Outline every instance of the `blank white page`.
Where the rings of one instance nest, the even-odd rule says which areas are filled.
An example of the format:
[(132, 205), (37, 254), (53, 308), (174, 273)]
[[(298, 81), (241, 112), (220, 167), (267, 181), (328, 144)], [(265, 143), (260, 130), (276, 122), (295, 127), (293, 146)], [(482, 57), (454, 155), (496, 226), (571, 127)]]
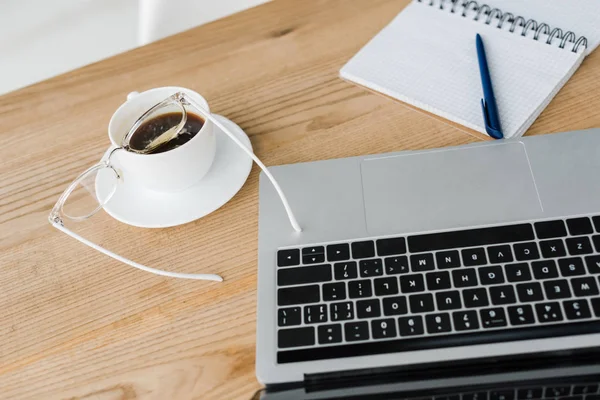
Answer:
[(584, 57), (583, 52), (578, 54), (503, 30), (473, 19), (462, 17), (460, 12), (453, 14), (436, 6), (430, 6), (428, 1), (423, 3), (413, 2), (349, 61), (340, 71), (341, 77), (455, 122), (485, 134), (485, 130), (480, 100), (483, 96), (474, 36), (478, 33), (482, 35), (485, 46), (502, 127), (505, 137), (521, 136), (575, 71)]

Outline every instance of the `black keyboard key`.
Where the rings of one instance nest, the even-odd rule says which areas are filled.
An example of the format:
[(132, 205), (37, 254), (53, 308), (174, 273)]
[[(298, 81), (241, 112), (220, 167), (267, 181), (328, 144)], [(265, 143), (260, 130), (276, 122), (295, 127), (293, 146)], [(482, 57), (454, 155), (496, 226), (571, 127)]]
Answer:
[(392, 338), (397, 336), (395, 319), (390, 318), (389, 319), (371, 320), (371, 327), (372, 335), (374, 339), (379, 339)]
[(570, 255), (580, 255), (593, 253), (593, 251), (590, 240), (586, 235), (582, 237), (570, 238), (566, 239), (567, 247)]
[(566, 396), (570, 394), (571, 388), (569, 385), (561, 385), (563, 386), (546, 387), (544, 397), (557, 397)]
[(279, 250), (277, 254), (277, 264), (279, 267), (294, 266), (300, 264), (300, 249), (288, 249), (286, 250)]
[(342, 342), (342, 328), (340, 324), (335, 324), (331, 325), (323, 325), (318, 327), (318, 338), (319, 344), (327, 344), (338, 343)]
[(555, 261), (553, 260), (546, 260), (542, 261), (532, 262), (531, 264), (533, 272), (535, 278), (539, 280), (556, 278), (559, 276)]
[(358, 277), (357, 268), (357, 263), (354, 261), (345, 262), (339, 263), (334, 264), (334, 271), (335, 279), (338, 280), (354, 279)]
[(411, 313), (418, 313), (429, 312), (434, 311), (434, 302), (432, 294), (426, 293), (424, 294), (411, 295), (409, 298)]
[(430, 291), (447, 289), (451, 288), (451, 284), (450, 275), (447, 271), (442, 271), (438, 272), (431, 272), (426, 274), (427, 287)]
[(564, 279), (558, 279), (556, 280), (544, 281), (543, 284), (547, 299), (551, 300), (569, 298), (571, 297), (571, 292), (569, 286), (568, 280)]
[(306, 286), (302, 286), (285, 288), (278, 289), (278, 306), (284, 306), (295, 305), (300, 304), (315, 303), (320, 301), (320, 289), (318, 285), (310, 285)]
[(454, 287), (458, 288), (478, 286), (477, 274), (475, 268), (468, 268), (464, 269), (453, 270), (452, 274), (454, 285)]
[(517, 291), (520, 302), (527, 302), (540, 301), (544, 299), (544, 297), (541, 286), (539, 282), (531, 282), (529, 283), (517, 284)]
[(532, 224), (517, 224), (505, 226), (494, 227), (448, 232), (418, 235), (408, 237), (408, 248), (413, 253), (469, 247), (525, 241), (535, 239)]
[(436, 259), (438, 268), (441, 269), (456, 268), (461, 266), (459, 252), (455, 250), (449, 251), (444, 251), (436, 253)]
[(350, 322), (345, 324), (344, 327), (345, 339), (350, 342), (353, 341), (369, 340), (369, 329), (368, 322), (363, 321), (361, 322)]
[(541, 399), (543, 394), (543, 388), (539, 387), (537, 388), (529, 388), (519, 389), (517, 392), (517, 399), (520, 400), (532, 400)]
[(597, 384), (586, 384), (584, 385), (576, 385), (573, 387), (572, 394), (575, 395), (581, 395), (597, 393), (599, 385)]
[(433, 254), (429, 253), (423, 254), (410, 255), (411, 270), (414, 272), (418, 272), (434, 270), (435, 268)]
[(478, 268), (479, 276), (481, 284), (486, 285), (499, 284), (504, 283), (504, 277), (502, 267), (498, 266), (493, 266), (489, 267)]
[(595, 226), (596, 232), (599, 232), (600, 234), (600, 216), (594, 216), (596, 217), (592, 217), (593, 222)]
[(354, 307), (352, 302), (342, 302), (338, 303), (334, 303), (330, 305), (330, 309), (331, 321), (339, 321), (350, 320), (354, 319)]
[(393, 277), (388, 277), (386, 278), (382, 278), (374, 279), (375, 295), (378, 296), (385, 296), (397, 294), (399, 293), (398, 282), (397, 278)]
[(381, 239), (376, 241), (377, 252), (378, 256), (386, 256), (404, 254), (406, 253), (406, 242), (405, 238), (402, 237), (398, 238)]
[(505, 312), (503, 308), (498, 307), (496, 308), (492, 308), (484, 309), (480, 310), (480, 315), (483, 328), (494, 328), (507, 326), (507, 320)]
[(420, 335), (424, 334), (424, 329), (423, 320), (421, 316), (411, 316), (409, 317), (404, 317), (398, 318), (398, 323), (400, 336), (413, 336)]
[(348, 286), (349, 298), (364, 298), (372, 296), (372, 288), (370, 280), (358, 280), (356, 281), (352, 281), (348, 282)]
[(474, 330), (479, 329), (479, 323), (476, 311), (458, 311), (454, 312), (452, 316), (455, 330), (460, 331)]
[(514, 244), (514, 249), (516, 260), (521, 261), (540, 259), (538, 248), (536, 242), (528, 242), (526, 243), (522, 243)]
[(344, 300), (346, 297), (346, 287), (344, 282), (337, 282), (335, 283), (330, 283), (324, 284), (322, 288), (323, 294), (323, 301), (335, 301)]
[(592, 238), (596, 252), (599, 252), (600, 254), (600, 235), (593, 235)]
[(364, 241), (360, 242), (353, 242), (351, 245), (352, 253), (352, 257), (356, 259), (370, 258), (375, 256), (375, 247), (373, 241)]
[(490, 263), (495, 264), (511, 262), (513, 261), (513, 256), (512, 251), (510, 245), (500, 245), (498, 246), (491, 246), (487, 248), (487, 251)]
[(300, 267), (280, 269), (277, 272), (277, 282), (278, 286), (285, 286), (301, 284), (313, 283), (331, 281), (332, 279), (332, 274), (331, 265), (327, 264), (319, 265), (304, 267)]
[(582, 259), (578, 257), (571, 258), (559, 259), (558, 262), (561, 274), (565, 277), (577, 276), (587, 274), (583, 264)]
[(397, 256), (385, 258), (384, 262), (385, 266), (385, 273), (388, 275), (407, 273), (409, 272), (408, 259), (406, 256)]
[(327, 306), (322, 304), (318, 305), (304, 306), (304, 324), (310, 324), (327, 322), (328, 318), (327, 311)]
[(291, 307), (289, 308), (283, 308), (278, 310), (278, 326), (282, 327), (286, 326), (301, 325), (301, 307)]
[(567, 219), (567, 225), (571, 236), (584, 235), (593, 233), (593, 229), (591, 221), (588, 217), (583, 217), (581, 218)]
[(600, 317), (600, 298), (592, 298), (591, 301), (593, 310), (596, 317)]
[(381, 316), (380, 302), (379, 299), (370, 299), (366, 300), (356, 301), (356, 309), (357, 317), (361, 319), (377, 317)]
[(462, 395), (462, 399), (465, 400), (488, 400), (488, 393), (486, 392), (475, 392), (471, 393), (465, 393)]
[(515, 393), (513, 389), (509, 389), (505, 390), (491, 390), (489, 399), (492, 400), (515, 400)]
[(403, 315), (408, 313), (407, 301), (405, 296), (398, 296), (394, 297), (390, 297), (382, 299), (384, 315), (388, 316), (393, 315)]
[(425, 316), (426, 322), (427, 332), (431, 334), (443, 333), (450, 332), (452, 329), (451, 325), (450, 316), (448, 313), (440, 313), (436, 314), (430, 314)]
[(487, 261), (485, 251), (483, 248), (475, 248), (473, 249), (466, 249), (462, 250), (462, 258), (464, 266), (474, 266), (483, 265), (487, 264)]
[(315, 344), (315, 336), (314, 327), (300, 327), (302, 328), (284, 329), (278, 331), (278, 348), (286, 348), (306, 346), (311, 346)]
[(509, 264), (504, 267), (505, 269), (506, 277), (509, 282), (521, 282), (528, 281), (532, 279), (531, 272), (528, 263), (516, 263), (514, 264)]
[(600, 256), (594, 255), (596, 256), (589, 256), (585, 257), (586, 264), (588, 269), (589, 274), (600, 274)]
[(462, 306), (460, 297), (460, 293), (458, 290), (439, 292), (435, 293), (438, 310), (442, 311), (459, 309), (463, 307)]
[(489, 305), (489, 301), (486, 289), (484, 288), (477, 288), (473, 289), (465, 289), (462, 293), (465, 306), (469, 308), (483, 307)]
[(310, 247), (306, 247), (302, 249), (302, 256), (319, 254), (323, 254), (325, 253), (325, 249), (324, 246), (312, 246)]
[(539, 322), (545, 323), (550, 322), (555, 322), (562, 321), (563, 319), (561, 308), (559, 302), (550, 302), (548, 303), (539, 303), (535, 305), (536, 311), (538, 318)]
[(534, 224), (538, 239), (545, 239), (562, 237), (567, 236), (567, 233), (564, 222), (561, 220), (557, 220), (551, 221), (538, 222)]
[(540, 247), (543, 258), (564, 257), (566, 254), (566, 250), (563, 241), (560, 239), (553, 239), (555, 240), (540, 241)]
[(306, 265), (318, 264), (321, 263), (325, 262), (325, 254), (310, 254), (308, 255), (303, 255), (302, 258), (302, 263)]
[(335, 244), (327, 246), (327, 258), (329, 262), (349, 260), (350, 258), (350, 249), (348, 243), (343, 243), (341, 244)]
[(367, 277), (379, 276), (383, 275), (383, 267), (381, 259), (370, 259), (368, 260), (363, 260), (359, 261), (359, 266), (360, 276), (364, 278)]
[(501, 286), (494, 286), (489, 288), (490, 297), (493, 305), (503, 305), (512, 304), (516, 303), (516, 298), (514, 289), (512, 285), (503, 285)]
[(571, 284), (573, 289), (573, 292), (576, 297), (583, 297), (592, 295), (596, 295), (600, 294), (598, 286), (594, 277), (582, 277), (580, 278), (575, 278), (571, 280)]
[(523, 305), (508, 307), (507, 309), (510, 322), (513, 326), (517, 326), (531, 324), (536, 323), (532, 307), (526, 304), (527, 305)]
[(425, 286), (424, 282), (423, 275), (419, 274), (414, 274), (410, 275), (404, 275), (400, 276), (400, 284), (402, 293), (410, 293), (421, 292), (425, 290)]
[(564, 301), (563, 304), (565, 311), (566, 316), (568, 320), (575, 320), (591, 318), (591, 314), (589, 306), (587, 300), (582, 299), (579, 300)]

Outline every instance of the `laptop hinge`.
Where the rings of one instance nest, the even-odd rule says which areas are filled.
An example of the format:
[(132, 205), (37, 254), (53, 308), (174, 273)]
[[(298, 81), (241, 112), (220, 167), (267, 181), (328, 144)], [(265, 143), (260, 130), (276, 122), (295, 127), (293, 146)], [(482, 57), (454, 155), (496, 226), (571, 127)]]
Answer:
[(393, 367), (363, 369), (314, 374), (305, 374), (304, 381), (304, 387), (307, 392), (390, 383), (398, 383), (422, 380), (460, 377), (476, 375), (485, 375), (562, 367), (582, 366), (597, 364), (600, 356), (600, 347), (594, 347), (567, 351), (538, 353), (534, 356), (528, 355), (518, 355), (484, 358)]

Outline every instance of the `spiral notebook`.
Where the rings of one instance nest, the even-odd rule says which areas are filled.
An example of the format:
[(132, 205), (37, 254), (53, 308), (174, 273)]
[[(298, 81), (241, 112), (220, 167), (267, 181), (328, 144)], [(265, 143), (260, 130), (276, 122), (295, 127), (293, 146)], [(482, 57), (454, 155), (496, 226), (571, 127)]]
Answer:
[(475, 44), (475, 37), (478, 32), (483, 37), (504, 135), (508, 138), (522, 136), (580, 65), (586, 55), (600, 44), (600, 0), (490, 0), (485, 4), (476, 1), (450, 0), (413, 0), (398, 16), (351, 59), (340, 71), (340, 77), (485, 134), (485, 130), (481, 106), (482, 90)]

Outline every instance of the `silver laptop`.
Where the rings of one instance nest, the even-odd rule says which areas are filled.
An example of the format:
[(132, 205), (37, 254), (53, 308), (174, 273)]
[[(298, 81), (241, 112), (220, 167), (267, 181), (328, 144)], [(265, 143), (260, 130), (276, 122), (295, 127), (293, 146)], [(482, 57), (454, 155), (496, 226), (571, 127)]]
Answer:
[(274, 188), (260, 175), (258, 293), (256, 370), (259, 380), (266, 385), (300, 383), (326, 376), (346, 375), (396, 368), (419, 368), (430, 365), (474, 364), (497, 359), (533, 357), (540, 353), (579, 353), (600, 344), (600, 129), (473, 144), (452, 148), (394, 153), (271, 167), (302, 227), (301, 234), (292, 229)]

